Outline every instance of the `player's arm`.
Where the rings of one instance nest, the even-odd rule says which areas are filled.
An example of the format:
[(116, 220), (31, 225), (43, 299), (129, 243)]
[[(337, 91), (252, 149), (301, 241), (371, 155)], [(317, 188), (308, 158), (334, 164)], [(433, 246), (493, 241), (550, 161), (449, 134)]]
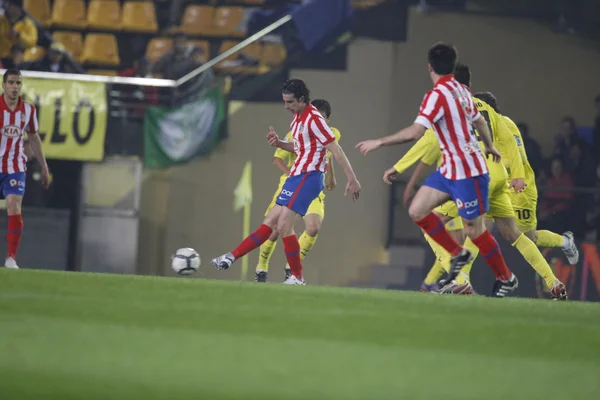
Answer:
[(419, 181), (421, 181), (422, 177), (429, 168), (436, 163), (440, 163), (439, 162), (442, 156), (441, 151), (439, 147), (436, 143), (432, 143), (429, 148), (425, 155), (421, 158), (421, 162), (417, 166), (413, 172), (411, 176), (403, 194), (403, 204), (406, 208), (415, 191), (414, 189)]
[(40, 164), (42, 169), (41, 173), (42, 177), (42, 183), (45, 188), (49, 187), (50, 180), (49, 175), (49, 171), (44, 153), (42, 148), (42, 144), (39, 134), (35, 133), (36, 134), (29, 133), (29, 144), (31, 149), (37, 160)]
[(419, 139), (399, 161), (392, 167), (386, 170), (383, 177), (384, 182), (388, 184), (392, 184), (392, 181), (395, 180), (397, 174), (402, 173), (405, 171), (421, 159), (430, 149), (434, 144), (437, 148), (437, 140), (431, 130), (427, 130), (423, 137)]
[(428, 128), (419, 123), (415, 122), (410, 126), (403, 129), (391, 135), (386, 136), (382, 138), (371, 140), (363, 141), (357, 144), (356, 146), (360, 151), (362, 155), (365, 155), (372, 151), (376, 150), (383, 146), (390, 146), (420, 139)]
[(269, 128), (269, 132), (267, 136), (267, 140), (270, 145), (289, 152), (294, 152), (294, 143), (290, 141), (284, 141), (280, 140), (277, 134), (272, 126)]
[(510, 170), (510, 174), (511, 182), (510, 187), (515, 189), (515, 192), (521, 192), (526, 186), (524, 181), (525, 173), (521, 156), (515, 139), (512, 133), (502, 118), (495, 118), (495, 131), (498, 143), (498, 147), (502, 155), (508, 163)]
[(487, 123), (483, 117), (479, 113), (480, 117), (472, 121), (472, 123), (479, 135), (484, 144), (486, 151), (486, 155), (492, 155), (493, 161), (496, 162), (500, 162), (501, 158), (501, 154), (494, 146), (491, 137), (491, 133)]
[(351, 193), (354, 199), (356, 199), (359, 197), (360, 189), (360, 184), (352, 167), (347, 157), (338, 142), (334, 140), (334, 141), (324, 146), (332, 153), (332, 154), (338, 164), (343, 170), (347, 178), (348, 182), (346, 189), (345, 194)]
[(330, 157), (328, 161), (328, 170), (326, 175), (325, 184), (326, 187), (328, 191), (332, 191), (337, 185), (334, 166), (333, 157)]
[(289, 175), (290, 171), (285, 160), (276, 156), (275, 155), (272, 162), (275, 167), (280, 170), (283, 174), (288, 175)]

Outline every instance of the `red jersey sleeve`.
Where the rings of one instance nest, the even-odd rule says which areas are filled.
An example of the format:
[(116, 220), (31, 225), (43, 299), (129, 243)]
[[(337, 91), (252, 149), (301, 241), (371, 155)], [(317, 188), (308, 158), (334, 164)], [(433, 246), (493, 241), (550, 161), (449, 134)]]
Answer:
[(422, 103), (420, 107), (419, 114), (415, 120), (415, 122), (423, 126), (428, 129), (435, 123), (442, 118), (443, 114), (443, 110), (442, 105), (443, 99), (439, 92), (435, 90), (431, 90), (426, 94)]
[(325, 146), (335, 141), (335, 136), (327, 124), (326, 120), (319, 114), (318, 116), (316, 113), (312, 115), (311, 121), (309, 127), (310, 130), (315, 136), (320, 143)]
[(27, 133), (30, 135), (39, 133), (38, 132), (39, 128), (36, 109), (33, 105), (29, 104), (25, 105), (31, 108), (31, 112), (29, 120), (25, 128)]

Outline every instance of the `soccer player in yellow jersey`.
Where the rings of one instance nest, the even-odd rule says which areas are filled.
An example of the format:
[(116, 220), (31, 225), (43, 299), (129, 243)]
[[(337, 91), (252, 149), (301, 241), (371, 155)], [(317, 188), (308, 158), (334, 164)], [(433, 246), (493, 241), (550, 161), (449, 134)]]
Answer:
[(515, 213), (518, 229), (536, 243), (538, 247), (561, 248), (571, 265), (576, 265), (579, 258), (579, 252), (575, 244), (572, 232), (566, 232), (561, 235), (547, 230), (537, 230), (537, 219), (536, 214), (538, 194), (535, 179), (535, 174), (528, 160), (528, 159), (521, 134), (517, 126), (509, 117), (502, 115), (497, 105), (497, 99), (491, 92), (482, 92), (474, 95), (489, 104), (504, 120), (514, 137), (518, 147), (524, 165), (526, 188), (521, 195), (515, 195), (511, 193), (511, 199)]
[[(305, 230), (299, 239), (301, 260), (303, 259), (313, 247), (315, 243), (325, 215), (325, 194), (323, 190), (319, 195), (310, 205), (304, 218)], [(267, 215), (275, 203), (289, 174), (291, 166), (294, 164), (295, 154), (279, 148), (274, 153), (273, 163), (282, 173), (278, 187), (269, 206), (266, 211), (265, 215)], [(256, 282), (267, 282), (269, 263), (277, 243), (278, 235), (274, 230), (269, 239), (260, 246), (259, 262), (256, 268), (255, 279)], [(325, 187), (328, 191), (332, 191), (336, 185), (335, 173), (330, 152), (328, 155), (328, 165), (327, 172), (325, 176)], [(331, 115), (331, 106), (326, 100), (320, 99), (316, 99), (311, 102), (328, 122)], [(330, 127), (338, 143), (342, 135), (337, 128)], [(291, 273), (289, 265), (285, 266), (285, 278), (287, 279)], [(292, 141), (291, 133), (288, 133), (284, 140), (288, 141)]]

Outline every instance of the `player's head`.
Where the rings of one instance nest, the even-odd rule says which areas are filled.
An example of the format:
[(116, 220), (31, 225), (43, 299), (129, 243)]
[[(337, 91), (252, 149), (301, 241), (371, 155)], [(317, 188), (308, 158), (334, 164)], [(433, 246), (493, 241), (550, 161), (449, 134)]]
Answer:
[(4, 73), (3, 78), (3, 82), (2, 86), (4, 94), (9, 100), (16, 100), (21, 95), (22, 81), (22, 77), (21, 73), (18, 69), (10, 68)]
[(558, 157), (554, 157), (552, 160), (551, 165), (551, 173), (553, 177), (558, 179), (562, 176), (564, 169), (564, 162), (562, 158)]
[(306, 106), (306, 105), (310, 103), (310, 90), (303, 80), (294, 78), (290, 78), (282, 85), (282, 96), (286, 109), (294, 113), (302, 112)]
[(311, 102), (311, 103), (321, 114), (326, 120), (329, 120), (331, 115), (331, 107), (328, 101), (323, 99), (316, 99)]
[(455, 79), (460, 83), (470, 88), (471, 84), (471, 72), (469, 67), (465, 64), (458, 62), (460, 63), (457, 63), (454, 71)]
[(483, 101), (492, 107), (492, 108), (496, 113), (501, 114), (501, 112), (497, 104), (497, 98), (490, 92), (479, 92), (474, 94), (474, 98), (475, 97)]
[(438, 76), (445, 76), (453, 73), (455, 69), (458, 57), (458, 53), (455, 47), (449, 44), (439, 43), (430, 48), (428, 54), (429, 70)]

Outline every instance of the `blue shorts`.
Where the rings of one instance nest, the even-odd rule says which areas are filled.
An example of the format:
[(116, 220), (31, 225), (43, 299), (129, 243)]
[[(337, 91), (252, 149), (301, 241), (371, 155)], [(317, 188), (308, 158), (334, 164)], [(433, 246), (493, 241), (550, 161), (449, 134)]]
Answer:
[(302, 216), (304, 216), (313, 200), (316, 199), (323, 189), (324, 185), (323, 173), (319, 171), (312, 171), (310, 172), (288, 177), (283, 186), (283, 188), (276, 200), (276, 204), (286, 207)]
[(0, 174), (0, 182), (2, 198), (6, 198), (6, 196), (11, 194), (16, 195), (24, 196), (25, 192), (26, 180), (26, 172), (16, 172), (18, 173), (6, 174)]
[(486, 214), (489, 208), (489, 187), (490, 179), (487, 173), (473, 178), (469, 178), (458, 180), (453, 180), (446, 178), (437, 170), (430, 175), (423, 184), (424, 185), (441, 191), (450, 195), (453, 201), (455, 202), (458, 209), (458, 213), (462, 218), (470, 220)]

